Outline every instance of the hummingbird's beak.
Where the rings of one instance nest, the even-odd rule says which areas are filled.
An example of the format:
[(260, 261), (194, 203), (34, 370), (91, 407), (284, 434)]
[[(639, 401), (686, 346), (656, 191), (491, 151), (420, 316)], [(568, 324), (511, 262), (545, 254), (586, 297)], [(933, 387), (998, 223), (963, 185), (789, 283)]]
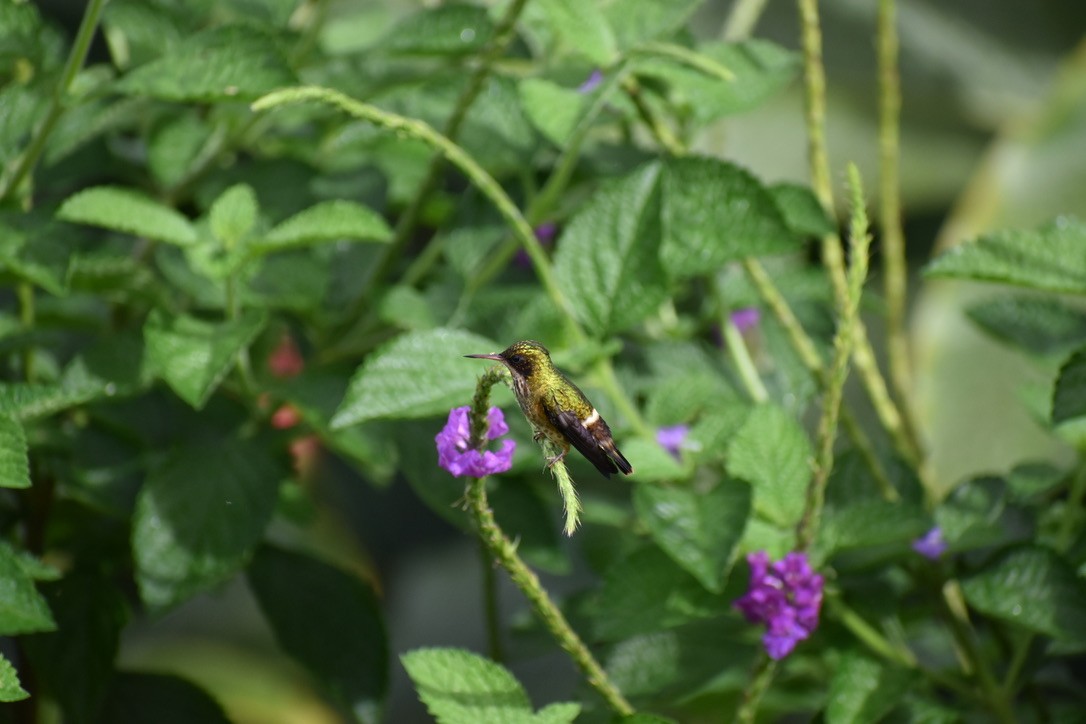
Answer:
[(499, 353), (492, 353), (490, 354), (474, 354), (464, 355), (464, 357), (471, 358), (486, 359), (498, 361), (504, 361)]

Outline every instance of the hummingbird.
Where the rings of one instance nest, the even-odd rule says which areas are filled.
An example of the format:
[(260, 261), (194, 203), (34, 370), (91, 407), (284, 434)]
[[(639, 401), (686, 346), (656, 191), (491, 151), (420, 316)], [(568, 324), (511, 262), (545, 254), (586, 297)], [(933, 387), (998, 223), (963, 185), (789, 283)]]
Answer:
[(504, 364), (511, 372), (514, 393), (521, 409), (534, 428), (536, 441), (546, 437), (562, 451), (547, 461), (549, 466), (564, 458), (572, 445), (608, 479), (616, 471), (628, 475), (634, 471), (631, 465), (616, 447), (609, 427), (581, 390), (553, 365), (548, 350), (539, 342), (528, 340), (514, 343), (500, 353), (464, 355), (470, 358), (495, 360)]

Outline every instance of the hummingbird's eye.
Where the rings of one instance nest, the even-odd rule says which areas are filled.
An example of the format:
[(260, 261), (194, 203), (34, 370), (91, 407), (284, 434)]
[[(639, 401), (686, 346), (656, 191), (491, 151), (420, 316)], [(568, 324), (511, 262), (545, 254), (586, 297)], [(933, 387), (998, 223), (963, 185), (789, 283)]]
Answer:
[(513, 366), (519, 366), (523, 364), (525, 360), (523, 356), (519, 354), (515, 354), (510, 356), (509, 361)]

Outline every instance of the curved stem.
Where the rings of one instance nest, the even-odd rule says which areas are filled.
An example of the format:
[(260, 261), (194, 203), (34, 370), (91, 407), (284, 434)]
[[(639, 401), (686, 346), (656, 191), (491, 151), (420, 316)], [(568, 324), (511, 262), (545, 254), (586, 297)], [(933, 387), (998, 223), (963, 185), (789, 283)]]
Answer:
[(742, 702), (735, 718), (737, 722), (744, 724), (751, 724), (755, 722), (758, 708), (762, 697), (772, 682), (776, 669), (776, 661), (769, 658), (766, 654), (762, 653), (743, 692)]
[(725, 23), (722, 36), (725, 41), (734, 42), (746, 39), (750, 36), (766, 5), (769, 0), (737, 0), (733, 4)]
[(64, 104), (65, 96), (79, 71), (84, 63), (103, 8), (106, 0), (90, 0), (86, 7), (81, 23), (62, 72), (61, 77), (54, 89), (50, 104), (43, 119), (36, 129), (26, 151), (20, 156), (13, 169), (0, 180), (0, 202), (19, 187), (32, 170), (43, 152), (48, 138), (65, 109)]

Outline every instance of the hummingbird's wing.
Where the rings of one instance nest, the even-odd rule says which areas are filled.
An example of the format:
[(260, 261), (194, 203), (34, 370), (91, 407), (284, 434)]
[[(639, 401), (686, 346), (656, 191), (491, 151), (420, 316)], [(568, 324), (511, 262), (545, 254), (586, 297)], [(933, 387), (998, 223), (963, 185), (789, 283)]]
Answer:
[(548, 408), (546, 412), (548, 420), (561, 434), (573, 446), (607, 478), (620, 471), (627, 475), (633, 472), (632, 466), (617, 449), (614, 444), (609, 427), (593, 408), (592, 415), (588, 420), (582, 420), (573, 412), (569, 410), (556, 411)]

